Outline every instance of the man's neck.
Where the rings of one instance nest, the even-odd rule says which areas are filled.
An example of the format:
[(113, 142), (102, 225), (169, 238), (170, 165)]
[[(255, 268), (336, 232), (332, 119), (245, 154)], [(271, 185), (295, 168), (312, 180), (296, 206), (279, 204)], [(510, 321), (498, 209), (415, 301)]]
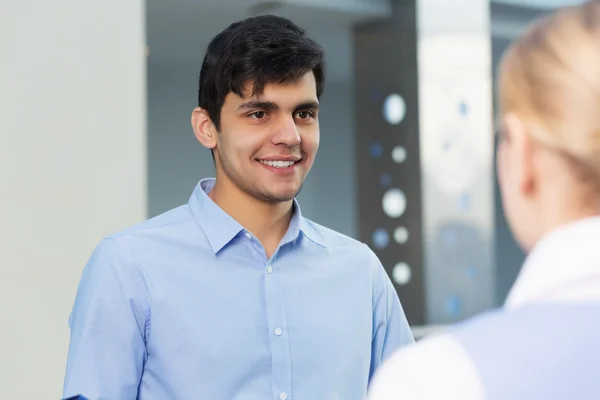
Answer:
[(257, 237), (265, 249), (268, 257), (274, 252), (288, 229), (293, 212), (293, 201), (271, 203), (259, 200), (242, 191), (234, 185), (223, 182), (220, 185), (218, 179), (208, 195), (218, 206), (239, 223), (247, 230)]

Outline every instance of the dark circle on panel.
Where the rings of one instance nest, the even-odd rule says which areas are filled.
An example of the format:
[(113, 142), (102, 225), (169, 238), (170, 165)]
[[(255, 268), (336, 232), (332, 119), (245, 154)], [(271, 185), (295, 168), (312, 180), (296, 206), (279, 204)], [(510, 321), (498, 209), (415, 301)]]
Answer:
[(380, 228), (376, 230), (375, 230), (372, 235), (372, 240), (374, 247), (378, 249), (382, 249), (386, 247), (389, 243), (389, 235), (387, 231), (384, 229)]
[(379, 158), (382, 156), (382, 152), (383, 152), (381, 144), (378, 142), (373, 142), (370, 147), (370, 153), (371, 157), (375, 158)]
[(388, 187), (391, 184), (392, 180), (391, 174), (387, 173), (383, 173), (380, 178), (381, 185), (384, 187)]
[(372, 90), (371, 93), (371, 100), (374, 101), (379, 101), (382, 99), (382, 95), (381, 91), (377, 90)]

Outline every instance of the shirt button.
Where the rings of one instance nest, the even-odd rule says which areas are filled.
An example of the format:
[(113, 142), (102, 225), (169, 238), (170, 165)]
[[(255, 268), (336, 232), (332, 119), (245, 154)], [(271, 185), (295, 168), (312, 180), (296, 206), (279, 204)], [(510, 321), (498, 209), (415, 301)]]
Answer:
[(249, 239), (253, 238), (252, 237), (252, 236), (249, 232), (245, 232), (245, 236)]
[(280, 328), (276, 328), (274, 331), (275, 335), (280, 336), (282, 335), (282, 330)]
[(287, 394), (283, 392), (284, 393), (281, 393), (279, 397), (280, 399), (281, 400), (286, 400), (288, 398)]
[(273, 273), (273, 269), (272, 266), (269, 265), (266, 269), (266, 270), (268, 274), (272, 274)]

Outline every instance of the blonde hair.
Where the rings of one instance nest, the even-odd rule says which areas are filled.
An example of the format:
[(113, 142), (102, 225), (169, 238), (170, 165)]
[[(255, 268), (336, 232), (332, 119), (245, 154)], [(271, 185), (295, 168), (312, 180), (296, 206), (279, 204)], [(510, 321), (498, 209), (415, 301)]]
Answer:
[(600, 0), (594, 0), (578, 6), (564, 8), (538, 21), (520, 38), (512, 44), (505, 54), (501, 63), (498, 85), (500, 114), (513, 112), (521, 118), (527, 126), (528, 132), (535, 141), (563, 154), (575, 164), (581, 172), (585, 170), (600, 181)]

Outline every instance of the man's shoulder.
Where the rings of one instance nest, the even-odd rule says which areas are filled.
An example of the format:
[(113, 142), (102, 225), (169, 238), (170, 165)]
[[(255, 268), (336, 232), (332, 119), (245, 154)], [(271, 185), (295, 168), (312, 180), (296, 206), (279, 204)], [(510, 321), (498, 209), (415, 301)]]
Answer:
[(371, 251), (366, 244), (350, 236), (319, 224), (309, 219), (304, 218), (305, 223), (307, 224), (321, 237), (328, 247), (338, 249), (341, 247), (345, 248), (358, 249), (356, 250), (367, 253)]
[(105, 277), (113, 275), (118, 276), (125, 280), (133, 274), (137, 276), (136, 281), (142, 275), (147, 273), (153, 266), (162, 265), (183, 248), (182, 243), (189, 239), (194, 225), (188, 223), (194, 218), (190, 211), (184, 206), (180, 206), (137, 224), (103, 237), (96, 245), (87, 261), (84, 274), (89, 282), (107, 282)]
[(183, 225), (193, 221), (194, 217), (188, 205), (182, 205), (169, 210), (136, 224), (115, 232), (107, 236), (106, 239), (118, 242), (126, 242), (145, 237), (152, 237), (159, 238), (180, 230)]
[(329, 251), (330, 256), (346, 259), (349, 257), (357, 261), (371, 265), (375, 267), (380, 265), (379, 259), (371, 248), (367, 244), (356, 239), (350, 236), (319, 224), (311, 220), (305, 219), (305, 221), (322, 240)]

